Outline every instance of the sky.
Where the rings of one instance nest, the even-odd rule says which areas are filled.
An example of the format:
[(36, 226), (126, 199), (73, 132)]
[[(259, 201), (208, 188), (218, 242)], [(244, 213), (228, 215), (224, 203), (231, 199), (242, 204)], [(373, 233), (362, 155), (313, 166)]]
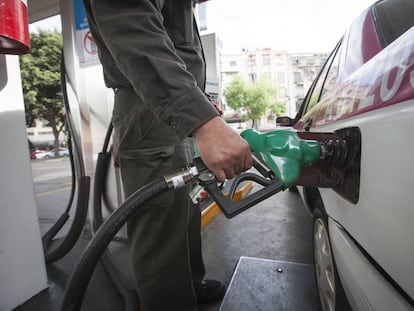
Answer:
[[(207, 32), (216, 32), (223, 45), (223, 53), (238, 53), (242, 49), (271, 48), (293, 52), (330, 52), (334, 47), (339, 39), (355, 18), (376, 0), (256, 0), (252, 1), (244, 0), (209, 0), (207, 4)], [(31, 25), (29, 31), (35, 31), (37, 27), (53, 30), (54, 28), (61, 30), (60, 17), (53, 17)]]
[(256, 0), (252, 1), (242, 0), (212, 0), (207, 3), (207, 27), (216, 33), (223, 43), (223, 51), (236, 52), (243, 48), (263, 48), (270, 47), (280, 50), (286, 50), (290, 52), (330, 52), (347, 28), (358, 15), (370, 5), (376, 1), (372, 0)]

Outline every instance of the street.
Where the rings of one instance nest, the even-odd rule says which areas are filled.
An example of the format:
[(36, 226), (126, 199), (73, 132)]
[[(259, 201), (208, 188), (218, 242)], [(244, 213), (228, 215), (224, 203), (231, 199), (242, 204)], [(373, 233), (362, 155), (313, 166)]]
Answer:
[[(72, 181), (70, 162), (69, 158), (65, 157), (64, 158), (37, 160), (31, 160), (33, 178), (34, 190), (41, 232), (43, 234), (53, 225), (56, 220), (66, 208), (70, 197), (71, 186)], [(56, 237), (60, 237), (59, 233)]]

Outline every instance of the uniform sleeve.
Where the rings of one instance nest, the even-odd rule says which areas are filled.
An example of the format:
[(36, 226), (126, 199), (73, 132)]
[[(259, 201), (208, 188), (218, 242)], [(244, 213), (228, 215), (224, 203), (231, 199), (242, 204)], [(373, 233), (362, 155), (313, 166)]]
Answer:
[(194, 77), (187, 69), (182, 59), (177, 56), (174, 46), (165, 29), (161, 12), (161, 5), (158, 1), (142, 0), (127, 1), (123, 0), (91, 0), (90, 7), (97, 27), (106, 47), (119, 68), (130, 83), (139, 97), (154, 113), (159, 119), (167, 123), (174, 122), (177, 126), (177, 134), (183, 138), (189, 135), (199, 126), (218, 114), (198, 86)]

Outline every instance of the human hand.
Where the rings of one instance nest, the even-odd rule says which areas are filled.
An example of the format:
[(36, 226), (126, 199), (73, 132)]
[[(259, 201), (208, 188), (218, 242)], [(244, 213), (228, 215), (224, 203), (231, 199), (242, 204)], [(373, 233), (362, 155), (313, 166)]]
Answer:
[(230, 179), (251, 168), (253, 163), (252, 155), (248, 143), (236, 132), (232, 129), (219, 117), (215, 117), (196, 129), (193, 134), (200, 156), (204, 163), (216, 177), (218, 181), (223, 182), (226, 178)]

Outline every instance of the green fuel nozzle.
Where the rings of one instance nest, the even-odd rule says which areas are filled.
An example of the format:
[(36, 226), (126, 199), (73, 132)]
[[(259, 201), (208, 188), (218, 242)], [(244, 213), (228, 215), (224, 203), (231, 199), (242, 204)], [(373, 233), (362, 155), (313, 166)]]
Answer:
[(321, 158), (321, 144), (317, 141), (300, 139), (296, 132), (292, 130), (275, 130), (263, 133), (259, 133), (252, 129), (249, 129), (242, 132), (241, 135), (248, 143), (252, 151), (260, 156), (265, 163), (282, 182), (286, 188), (294, 184), (299, 178), (301, 171), (301, 167), (310, 165), (314, 162)]
[[(253, 153), (254, 161), (254, 166), (260, 174), (245, 172), (233, 178), (228, 197), (223, 195), (215, 177), (207, 168), (199, 157), (194, 158), (194, 164), (199, 173), (197, 177), (199, 184), (204, 187), (224, 213), (227, 218), (231, 218), (277, 193), (293, 185), (299, 185), (307, 187), (313, 187), (332, 188), (341, 195), (353, 203), (358, 202), (359, 192), (359, 173), (361, 149), (361, 136), (358, 128), (345, 128), (332, 133), (314, 132), (298, 132), (286, 129), (279, 129), (263, 133), (259, 133), (252, 129), (245, 130), (240, 134), (248, 143)], [(234, 195), (238, 186), (243, 182), (248, 180), (253, 181), (263, 186), (240, 201), (233, 202)]]

